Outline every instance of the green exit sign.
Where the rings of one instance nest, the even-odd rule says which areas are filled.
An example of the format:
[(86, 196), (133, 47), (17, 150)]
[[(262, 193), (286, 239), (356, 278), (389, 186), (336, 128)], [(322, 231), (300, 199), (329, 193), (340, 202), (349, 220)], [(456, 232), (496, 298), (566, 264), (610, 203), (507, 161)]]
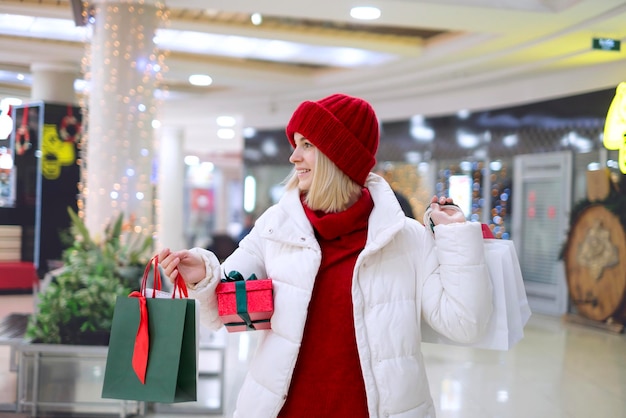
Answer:
[(609, 51), (620, 51), (621, 44), (620, 40), (607, 38), (593, 38), (592, 44), (592, 48), (595, 49)]

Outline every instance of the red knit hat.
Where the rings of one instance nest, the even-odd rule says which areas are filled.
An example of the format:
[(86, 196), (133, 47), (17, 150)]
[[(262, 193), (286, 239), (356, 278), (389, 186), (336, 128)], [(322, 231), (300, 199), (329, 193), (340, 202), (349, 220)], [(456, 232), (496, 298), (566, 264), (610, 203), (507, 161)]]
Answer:
[(286, 128), (286, 134), (291, 144), (295, 147), (294, 133), (298, 132), (306, 138), (328, 157), (334, 164), (359, 185), (364, 185), (370, 171), (376, 163), (375, 156), (379, 142), (379, 130), (377, 117), (371, 105), (362, 99), (341, 94), (334, 94), (315, 102), (307, 101), (300, 104), (293, 114)]

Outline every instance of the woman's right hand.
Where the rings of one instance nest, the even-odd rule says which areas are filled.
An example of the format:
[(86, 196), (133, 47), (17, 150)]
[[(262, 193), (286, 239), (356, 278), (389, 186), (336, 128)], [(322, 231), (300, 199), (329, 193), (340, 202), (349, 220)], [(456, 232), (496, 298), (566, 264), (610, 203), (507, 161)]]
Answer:
[(206, 277), (206, 270), (204, 261), (200, 255), (188, 250), (181, 250), (173, 252), (167, 247), (158, 254), (159, 262), (165, 273), (173, 284), (177, 276), (180, 274), (188, 285), (197, 283)]

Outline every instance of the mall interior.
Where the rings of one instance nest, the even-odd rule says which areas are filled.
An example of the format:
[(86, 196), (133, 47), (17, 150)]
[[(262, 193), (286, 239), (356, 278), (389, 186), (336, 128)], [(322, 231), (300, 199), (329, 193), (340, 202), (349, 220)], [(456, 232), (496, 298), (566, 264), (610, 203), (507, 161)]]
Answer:
[[(137, 289), (149, 259), (161, 249), (206, 248), (225, 260), (257, 217), (281, 198), (285, 181), (292, 169), (285, 125), (299, 103), (341, 92), (370, 102), (379, 119), (380, 139), (374, 170), (409, 201), (414, 218), (421, 222), (432, 195), (452, 196), (469, 222), (481, 222), (497, 240), (511, 241), (519, 263), (524, 298), (532, 312), (519, 337), (505, 348), (494, 349), (426, 342), (421, 345), (431, 393), (438, 418), (626, 418), (626, 82), (626, 53), (620, 46), (626, 38), (626, 2), (615, 0), (532, 0), (521, 2), (498, 0), (379, 0), (349, 14), (356, 1), (259, 1), (9, 0), (0, 3), (0, 417), (233, 417), (238, 394), (257, 343), (266, 331), (231, 332), (198, 327), (197, 400), (176, 403), (102, 397), (114, 298)], [(103, 279), (108, 268), (115, 279)]]

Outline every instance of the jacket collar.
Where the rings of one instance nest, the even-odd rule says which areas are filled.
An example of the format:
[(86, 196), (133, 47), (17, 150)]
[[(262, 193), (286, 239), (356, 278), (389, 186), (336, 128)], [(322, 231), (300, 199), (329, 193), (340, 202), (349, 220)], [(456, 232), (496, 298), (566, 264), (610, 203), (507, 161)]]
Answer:
[[(365, 251), (375, 251), (388, 243), (404, 226), (406, 218), (389, 184), (381, 177), (371, 172), (366, 181), (365, 187), (369, 190), (374, 203), (374, 207), (369, 217), (368, 234)], [(314, 231), (304, 211), (298, 189), (286, 190), (277, 205), (282, 214), (273, 234), (274, 238), (302, 246), (318, 245), (311, 244), (311, 240), (315, 240)]]
[(366, 181), (365, 187), (369, 190), (374, 202), (374, 208), (370, 216), (368, 230), (368, 236), (365, 251), (369, 250), (374, 251), (386, 245), (404, 226), (406, 219), (405, 215), (392, 190), (388, 183), (381, 177), (371, 172)]
[(315, 237), (313, 228), (307, 218), (300, 200), (298, 189), (293, 189), (285, 191), (279, 202), (271, 209), (275, 214), (267, 218), (267, 222), (263, 223), (263, 229), (260, 233), (265, 238), (282, 242), (289, 243), (296, 246), (305, 247), (320, 248)]

